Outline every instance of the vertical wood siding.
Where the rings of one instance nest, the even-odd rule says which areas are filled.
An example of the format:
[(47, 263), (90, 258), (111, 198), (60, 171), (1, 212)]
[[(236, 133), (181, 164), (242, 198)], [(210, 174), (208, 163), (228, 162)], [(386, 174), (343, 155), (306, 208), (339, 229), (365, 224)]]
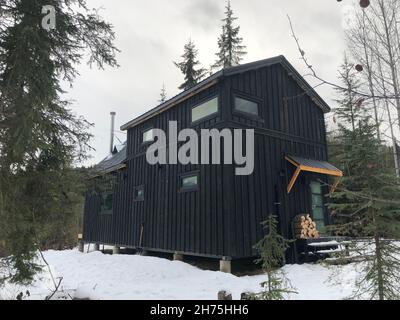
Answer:
[[(255, 254), (253, 246), (263, 235), (261, 223), (270, 214), (278, 214), (281, 231), (287, 237), (291, 236), (290, 221), (298, 213), (311, 213), (311, 197), (308, 185), (311, 179), (325, 177), (302, 173), (290, 194), (286, 195), (286, 186), (293, 172), (291, 165), (284, 160), (285, 153), (322, 160), (327, 160), (324, 114), (279, 64), (225, 78), (215, 85), (145, 122), (128, 130), (127, 151), (127, 168), (125, 174), (119, 174), (114, 200), (115, 209), (112, 216), (101, 216), (97, 214), (99, 204), (95, 195), (86, 198), (84, 239), (89, 241), (131, 246), (140, 246), (148, 249), (174, 251), (211, 256), (249, 257)], [(166, 131), (170, 120), (178, 121), (178, 130), (192, 128), (198, 131), (205, 128), (255, 128), (255, 172), (249, 176), (235, 176), (233, 165), (148, 165), (145, 155), (146, 147), (142, 145), (142, 132), (149, 128), (160, 128)], [(217, 116), (192, 126), (191, 121), (191, 107), (215, 95), (219, 96), (220, 107)], [(241, 93), (260, 100), (260, 119), (254, 119), (233, 112), (234, 93)], [(199, 175), (199, 191), (180, 193), (180, 174), (197, 171)], [(141, 185), (145, 185), (145, 201), (133, 201), (133, 188)], [(143, 227), (142, 244), (139, 238)]]

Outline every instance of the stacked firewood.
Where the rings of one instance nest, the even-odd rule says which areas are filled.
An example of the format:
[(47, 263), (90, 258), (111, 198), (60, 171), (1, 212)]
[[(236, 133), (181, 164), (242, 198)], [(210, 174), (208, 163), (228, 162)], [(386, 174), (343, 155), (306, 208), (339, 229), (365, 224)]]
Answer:
[(294, 222), (294, 227), (295, 237), (298, 239), (315, 238), (319, 238), (319, 233), (316, 227), (316, 224), (312, 219), (309, 214), (303, 215), (305, 214), (300, 214), (295, 217)]

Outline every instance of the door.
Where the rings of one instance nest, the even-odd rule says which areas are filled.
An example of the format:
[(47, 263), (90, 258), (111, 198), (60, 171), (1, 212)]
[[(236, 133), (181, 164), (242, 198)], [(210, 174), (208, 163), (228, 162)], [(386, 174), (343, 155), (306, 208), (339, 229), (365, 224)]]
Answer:
[(313, 219), (317, 226), (317, 230), (321, 233), (323, 233), (325, 228), (325, 210), (323, 198), (322, 188), (320, 183), (316, 181), (312, 181), (310, 184), (311, 194), (312, 216)]

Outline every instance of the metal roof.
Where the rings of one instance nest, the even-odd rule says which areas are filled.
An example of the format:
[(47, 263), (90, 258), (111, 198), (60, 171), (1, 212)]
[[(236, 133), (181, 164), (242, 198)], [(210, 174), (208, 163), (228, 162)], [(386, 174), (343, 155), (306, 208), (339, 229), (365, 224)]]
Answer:
[(119, 169), (125, 166), (126, 156), (126, 145), (124, 145), (122, 149), (117, 153), (111, 156), (109, 156), (104, 159), (93, 168), (97, 175), (98, 174), (103, 174), (118, 170)]
[(154, 116), (168, 109), (188, 97), (218, 82), (220, 78), (264, 67), (276, 64), (280, 64), (287, 70), (289, 74), (310, 97), (323, 111), (325, 113), (330, 112), (330, 107), (307, 82), (288, 61), (283, 55), (270, 58), (232, 67), (226, 68), (221, 70), (207, 78), (188, 90), (182, 92), (165, 102), (136, 118), (121, 126), (121, 130), (126, 130), (137, 125), (138, 124), (149, 119)]
[(307, 167), (309, 167), (327, 170), (332, 171), (336, 171), (340, 172), (342, 170), (340, 170), (328, 162), (324, 161), (316, 160), (312, 159), (308, 159), (300, 157), (289, 155), (286, 156), (289, 158), (299, 165)]

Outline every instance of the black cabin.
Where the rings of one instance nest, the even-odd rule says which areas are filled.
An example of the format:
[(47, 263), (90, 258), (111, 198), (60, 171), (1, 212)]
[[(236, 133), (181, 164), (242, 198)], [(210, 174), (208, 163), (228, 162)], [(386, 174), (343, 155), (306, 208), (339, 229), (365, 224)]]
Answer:
[[(288, 238), (293, 238), (292, 221), (297, 214), (310, 213), (320, 230), (330, 222), (324, 197), (329, 191), (324, 182), (328, 182), (329, 175), (340, 176), (341, 172), (327, 162), (326, 132), (324, 114), (330, 111), (329, 107), (283, 56), (279, 56), (221, 70), (190, 89), (181, 93), (121, 127), (127, 134), (126, 146), (115, 155), (102, 161), (96, 168), (98, 173), (93, 179), (93, 188), (86, 196), (83, 238), (85, 242), (135, 248), (151, 251), (167, 252), (227, 259), (254, 257), (256, 253), (253, 247), (263, 235), (262, 223), (271, 213), (278, 216), (281, 233)], [(178, 122), (178, 130), (189, 128), (197, 130), (209, 128), (255, 129), (255, 161), (253, 174), (246, 176), (235, 175), (235, 165), (215, 165), (187, 164), (149, 165), (146, 160), (146, 151), (152, 138), (152, 129), (157, 128), (168, 130), (168, 122), (174, 120)]]

